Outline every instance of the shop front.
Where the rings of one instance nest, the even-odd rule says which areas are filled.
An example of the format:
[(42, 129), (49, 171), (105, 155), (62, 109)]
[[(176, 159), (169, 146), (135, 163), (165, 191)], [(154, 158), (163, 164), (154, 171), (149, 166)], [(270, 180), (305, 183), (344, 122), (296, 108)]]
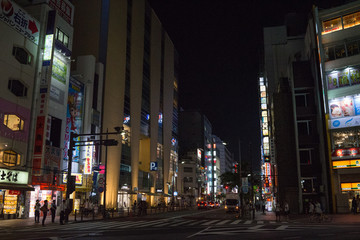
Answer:
[(35, 190), (34, 188), (28, 185), (28, 172), (15, 170), (5, 169), (0, 168), (0, 219), (6, 219), (27, 218), (29, 214), (29, 206), (30, 192)]
[(44, 184), (40, 184), (42, 185), (38, 185), (34, 186), (34, 190), (35, 191), (31, 192), (30, 199), (30, 208), (29, 217), (33, 217), (35, 216), (35, 212), (34, 208), (35, 206), (36, 200), (39, 200), (41, 207), (46, 199), (49, 203), (49, 205), (54, 200), (56, 201), (56, 205), (59, 206), (63, 198), (63, 194), (65, 193), (65, 186), (63, 185), (58, 186), (54, 185)]

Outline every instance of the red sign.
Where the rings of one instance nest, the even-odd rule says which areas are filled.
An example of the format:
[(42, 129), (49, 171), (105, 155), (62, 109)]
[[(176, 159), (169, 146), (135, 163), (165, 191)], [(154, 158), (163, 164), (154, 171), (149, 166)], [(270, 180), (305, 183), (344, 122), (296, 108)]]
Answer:
[(332, 153), (332, 157), (339, 157), (350, 156), (354, 156), (359, 155), (360, 149), (358, 148), (350, 148), (346, 149), (337, 149)]
[(9, 195), (20, 195), (21, 192), (18, 190), (9, 190)]
[(40, 183), (40, 190), (50, 190), (61, 191), (65, 191), (65, 185), (58, 185), (48, 184)]
[(49, 6), (56, 10), (57, 10), (58, 14), (62, 17), (70, 24), (72, 25), (73, 21), (73, 16), (74, 8), (72, 4), (69, 1), (65, 0), (48, 0), (49, 2), (48, 1)]

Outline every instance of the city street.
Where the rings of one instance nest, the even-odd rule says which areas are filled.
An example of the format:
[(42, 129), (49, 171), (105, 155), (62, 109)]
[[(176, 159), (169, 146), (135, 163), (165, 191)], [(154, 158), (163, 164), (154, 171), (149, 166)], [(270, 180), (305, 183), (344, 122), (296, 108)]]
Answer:
[(332, 222), (322, 223), (310, 223), (305, 216), (291, 219), (288, 221), (283, 220), (279, 222), (274, 221), (273, 213), (267, 213), (265, 216), (257, 212), (255, 220), (249, 219), (239, 219), (235, 218), (235, 214), (226, 214), (223, 209), (216, 209), (212, 210), (195, 210), (179, 212), (172, 212), (150, 216), (131, 218), (126, 218), (104, 221), (93, 221), (74, 223), (70, 223), (66, 225), (53, 224), (48, 222), (44, 228), (41, 224), (22, 226), (16, 226), (12, 227), (5, 221), (2, 222), (0, 229), (1, 239), (87, 239), (161, 239), (238, 239), (240, 235), (242, 239), (352, 239), (358, 239), (360, 232), (358, 229), (358, 220), (359, 216), (344, 215), (336, 217)]

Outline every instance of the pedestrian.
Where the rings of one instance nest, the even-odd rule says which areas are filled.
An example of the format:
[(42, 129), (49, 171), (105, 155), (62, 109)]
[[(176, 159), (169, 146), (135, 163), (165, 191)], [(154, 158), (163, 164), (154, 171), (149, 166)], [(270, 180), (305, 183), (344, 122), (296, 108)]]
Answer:
[(137, 202), (135, 199), (133, 206), (133, 214), (134, 216), (136, 212)]
[(265, 214), (265, 210), (266, 206), (265, 204), (265, 200), (263, 200), (262, 203), (262, 213)]
[(352, 211), (354, 215), (357, 213), (357, 202), (355, 197), (353, 197), (352, 204)]
[(66, 202), (67, 201), (63, 200), (60, 206), (60, 224), (63, 225), (64, 225), (65, 214), (66, 206)]
[[(359, 208), (360, 206), (360, 199), (358, 194), (356, 198), (357, 208)], [(358, 210), (359, 212), (360, 210), (360, 209)]]
[(34, 205), (35, 213), (35, 223), (39, 223), (40, 213), (40, 205), (41, 207), (39, 200), (36, 200), (35, 207)]
[(281, 215), (280, 217), (281, 213), (281, 208), (280, 203), (276, 203), (275, 211), (276, 217), (276, 221), (280, 221)]
[(286, 217), (287, 220), (289, 220), (289, 211), (290, 213), (289, 205), (286, 200), (284, 203), (284, 213)]
[(45, 226), (45, 222), (47, 215), (48, 210), (49, 212), (48, 206), (48, 202), (49, 201), (45, 200), (43, 205), (40, 210), (44, 213), (43, 214), (42, 226)]
[(55, 219), (56, 213), (56, 207), (57, 209), (56, 205), (56, 201), (54, 199), (53, 202), (51, 204), (51, 210), (50, 208), (51, 212), (52, 222), (53, 224)]

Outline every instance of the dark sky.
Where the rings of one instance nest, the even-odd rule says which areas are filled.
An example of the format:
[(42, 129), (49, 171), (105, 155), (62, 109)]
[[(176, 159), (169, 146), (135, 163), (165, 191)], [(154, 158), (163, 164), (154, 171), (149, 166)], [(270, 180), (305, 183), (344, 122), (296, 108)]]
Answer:
[[(285, 14), (291, 12), (308, 12), (311, 8), (313, 1), (309, 0), (267, 0), (165, 0), (149, 0), (152, 6), (173, 42), (179, 54), (180, 59), (179, 98), (181, 108), (188, 110), (199, 110), (205, 114), (212, 124), (213, 133), (229, 144), (229, 148), (235, 155), (235, 160), (238, 160), (238, 139), (241, 139), (241, 149), (243, 161), (249, 159), (249, 142), (251, 142), (251, 157), (254, 161), (260, 158), (260, 132), (258, 94), (257, 78), (259, 71), (259, 61), (263, 45), (263, 27), (283, 25)], [(324, 2), (328, 5), (333, 1), (329, 0)]]

